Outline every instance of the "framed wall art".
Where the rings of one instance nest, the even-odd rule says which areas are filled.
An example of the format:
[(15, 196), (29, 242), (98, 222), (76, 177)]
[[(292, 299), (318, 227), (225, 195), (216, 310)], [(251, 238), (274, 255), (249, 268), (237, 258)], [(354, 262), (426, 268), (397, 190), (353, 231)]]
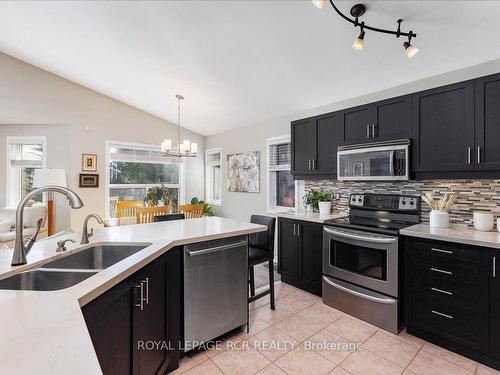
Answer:
[(97, 155), (93, 154), (82, 154), (82, 171), (97, 171)]
[(83, 174), (83, 173), (79, 175), (79, 187), (82, 188), (95, 188), (99, 187), (99, 175), (97, 174)]

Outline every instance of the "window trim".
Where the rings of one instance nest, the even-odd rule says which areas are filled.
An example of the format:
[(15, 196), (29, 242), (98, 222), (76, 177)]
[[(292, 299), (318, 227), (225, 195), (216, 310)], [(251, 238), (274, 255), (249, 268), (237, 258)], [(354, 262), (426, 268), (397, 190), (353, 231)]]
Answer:
[[(28, 141), (32, 141), (32, 143), (41, 142), (43, 149), (44, 156), (42, 164), (42, 168), (47, 168), (47, 161), (48, 157), (46, 136), (6, 136), (6, 184), (5, 207), (16, 207), (19, 203), (18, 201), (16, 205), (12, 200), (10, 188), (10, 177), (11, 173), (10, 158), (10, 145), (14, 139), (14, 141), (25, 141), (19, 143), (28, 143)], [(43, 200), (45, 204), (46, 195), (43, 194)]]
[[(277, 144), (284, 143), (288, 142), (291, 143), (291, 137), (288, 133), (287, 135), (285, 135), (267, 138), (266, 143), (266, 167), (267, 183), (266, 204), (268, 213), (279, 213), (288, 212), (293, 209), (291, 207), (277, 206), (271, 205), (271, 173), (276, 171), (270, 171), (270, 146)], [(298, 204), (298, 196), (299, 190), (298, 181), (295, 180), (295, 202), (293, 210), (297, 210)]]
[[(110, 211), (109, 202), (110, 196), (109, 191), (112, 186), (124, 186), (128, 187), (151, 186), (157, 186), (157, 184), (117, 184), (111, 185), (109, 182), (110, 178), (109, 169), (109, 165), (111, 161), (110, 156), (110, 149), (111, 145), (118, 145), (138, 147), (151, 148), (161, 150), (161, 146), (152, 144), (146, 144), (130, 142), (106, 140), (105, 143), (105, 189), (105, 216), (109, 219)], [(179, 166), (179, 186), (178, 203), (184, 202), (185, 196), (185, 177), (184, 170), (185, 162), (183, 158), (179, 158), (178, 162)], [(172, 187), (176, 188), (175, 184), (163, 184), (167, 187)]]
[[(205, 182), (206, 202), (213, 206), (222, 206), (222, 197), (223, 185), (222, 181), (223, 171), (223, 160), (222, 147), (213, 147), (215, 148), (205, 149)], [(219, 200), (211, 200), (209, 196), (209, 183), (208, 179), (209, 177), (207, 165), (207, 158), (208, 154), (216, 153), (218, 152), (220, 156), (220, 179), (221, 187), (220, 185), (221, 196)]]

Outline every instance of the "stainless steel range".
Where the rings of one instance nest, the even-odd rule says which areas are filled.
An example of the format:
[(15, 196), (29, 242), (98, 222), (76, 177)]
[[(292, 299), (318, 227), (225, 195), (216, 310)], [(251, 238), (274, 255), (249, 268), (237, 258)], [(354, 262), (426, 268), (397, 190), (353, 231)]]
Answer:
[(350, 212), (347, 218), (329, 220), (325, 221), (323, 240), (323, 303), (348, 313), (394, 333), (399, 332), (402, 309), (400, 301), (400, 287), (399, 283), (401, 267), (399, 229), (416, 224), (420, 221), (419, 212), (420, 198), (413, 196), (370, 194), (352, 194), (350, 198)]

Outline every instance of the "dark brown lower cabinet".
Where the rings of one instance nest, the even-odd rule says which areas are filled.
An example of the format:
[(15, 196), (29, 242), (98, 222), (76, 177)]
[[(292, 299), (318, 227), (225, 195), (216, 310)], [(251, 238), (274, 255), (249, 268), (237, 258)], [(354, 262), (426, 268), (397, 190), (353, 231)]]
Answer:
[(496, 276), (496, 259), (500, 259), (500, 251), (457, 243), (421, 239), (406, 237), (404, 241), (404, 301), (405, 321), (408, 333), (417, 336), (489, 366), (500, 369), (500, 277)]
[(322, 291), (322, 285), (321, 281), (322, 269), (322, 224), (303, 221), (279, 218), (278, 223), (278, 270), (281, 276), (282, 281), (296, 287), (315, 294), (321, 297)]
[(102, 370), (104, 374), (161, 374), (172, 371), (178, 367), (180, 334), (180, 295), (181, 283), (180, 274), (181, 266), (180, 249), (176, 248), (169, 251), (86, 305), (81, 308)]

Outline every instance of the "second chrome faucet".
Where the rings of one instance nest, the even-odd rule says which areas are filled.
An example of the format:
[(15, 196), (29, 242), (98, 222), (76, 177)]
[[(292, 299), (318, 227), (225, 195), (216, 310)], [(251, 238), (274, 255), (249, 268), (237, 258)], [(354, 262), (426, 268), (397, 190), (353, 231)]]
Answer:
[(95, 214), (89, 214), (85, 219), (83, 225), (82, 235), (81, 239), (80, 244), (87, 244), (89, 243), (89, 239), (93, 234), (93, 228), (89, 233), (88, 228), (88, 222), (90, 218), (95, 218), (99, 224), (104, 224), (103, 220), (102, 219), (99, 215)]

